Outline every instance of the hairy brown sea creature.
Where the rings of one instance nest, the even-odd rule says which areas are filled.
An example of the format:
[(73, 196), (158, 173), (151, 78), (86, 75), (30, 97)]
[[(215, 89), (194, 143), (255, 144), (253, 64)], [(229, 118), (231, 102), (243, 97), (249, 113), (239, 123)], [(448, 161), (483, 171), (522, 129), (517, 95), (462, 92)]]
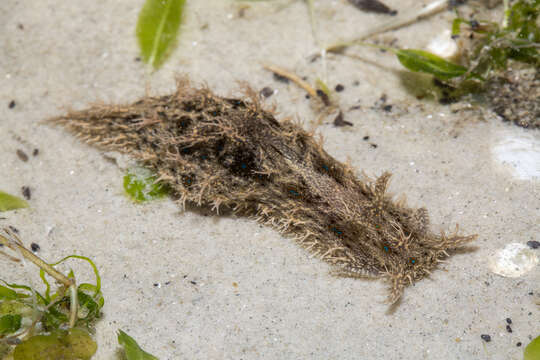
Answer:
[(451, 251), (473, 240), (474, 236), (440, 236), (430, 232), (427, 211), (423, 209), (410, 209), (403, 204), (394, 202), (385, 192), (391, 174), (385, 173), (374, 181), (356, 178), (353, 169), (329, 156), (313, 136), (288, 120), (277, 122), (272, 112), (262, 108), (254, 95), (245, 100), (225, 98), (213, 94), (210, 90), (193, 88), (187, 80), (180, 80), (176, 93), (168, 96), (148, 97), (126, 106), (97, 106), (50, 120), (62, 125), (85, 142), (106, 150), (114, 150), (129, 154), (157, 173), (160, 181), (169, 185), (184, 205), (186, 201), (211, 206), (218, 212), (221, 206), (232, 209), (236, 214), (250, 216), (295, 238), (299, 244), (334, 266), (337, 274), (355, 277), (385, 278), (390, 284), (390, 303), (400, 299), (405, 287), (426, 276)]

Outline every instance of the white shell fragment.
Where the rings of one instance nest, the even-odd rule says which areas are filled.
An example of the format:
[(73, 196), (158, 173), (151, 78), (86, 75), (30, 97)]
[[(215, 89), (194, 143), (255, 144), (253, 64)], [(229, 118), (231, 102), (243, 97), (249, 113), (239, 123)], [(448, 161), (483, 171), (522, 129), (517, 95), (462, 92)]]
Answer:
[(538, 257), (533, 250), (528, 248), (525, 244), (517, 243), (511, 243), (506, 245), (503, 249), (498, 250), (489, 260), (489, 268), (494, 273), (504, 277), (511, 277), (513, 278), (522, 276), (536, 267), (539, 261)]
[(427, 46), (427, 51), (428, 51), (443, 58), (450, 59), (458, 56), (459, 52), (459, 47), (456, 41), (452, 39), (450, 30), (446, 29), (441, 33), (435, 36)]
[(508, 170), (514, 178), (521, 180), (529, 180), (540, 179), (540, 140), (536, 137), (524, 131), (513, 131), (502, 131), (497, 136), (491, 149), (494, 160), (500, 166)]

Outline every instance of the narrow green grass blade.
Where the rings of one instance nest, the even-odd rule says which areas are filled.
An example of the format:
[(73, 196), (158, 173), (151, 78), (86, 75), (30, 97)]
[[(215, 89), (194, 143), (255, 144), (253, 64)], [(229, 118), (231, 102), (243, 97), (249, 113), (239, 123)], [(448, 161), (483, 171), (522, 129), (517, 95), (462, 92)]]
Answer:
[(118, 335), (118, 341), (121, 346), (123, 346), (127, 360), (158, 360), (158, 358), (142, 350), (135, 340), (131, 337), (121, 330), (119, 330)]
[(24, 200), (6, 193), (2, 191), (0, 191), (0, 212), (12, 210), (29, 207), (28, 203)]
[(142, 9), (139, 16), (136, 32), (143, 60), (157, 69), (162, 63), (174, 42), (177, 36), (178, 30), (181, 23), (185, 0), (147, 0)]

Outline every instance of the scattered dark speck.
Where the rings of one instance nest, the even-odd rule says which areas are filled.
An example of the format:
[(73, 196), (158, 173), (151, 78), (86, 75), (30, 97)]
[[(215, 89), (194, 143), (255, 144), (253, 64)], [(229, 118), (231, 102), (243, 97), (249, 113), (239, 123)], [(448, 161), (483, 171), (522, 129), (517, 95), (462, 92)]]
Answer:
[(40, 246), (36, 243), (31, 243), (31, 250), (34, 252), (36, 252), (40, 250)]
[(24, 25), (21, 23), (20, 22), (17, 26), (18, 29), (20, 30), (24, 30)]
[(13, 100), (11, 100), (8, 105), (9, 110), (10, 109), (12, 109), (16, 106), (16, 102)]
[(527, 244), (531, 249), (536, 249), (540, 248), (540, 242), (538, 241), (528, 241)]
[(530, 295), (532, 296), (534, 294), (533, 291), (531, 291), (527, 294)]
[(352, 85), (355, 86), (359, 86), (360, 84), (361, 83), (357, 80), (353, 81)]
[(19, 234), (19, 230), (13, 226), (11, 225), (9, 226), (8, 226), (11, 231), (16, 234)]
[(522, 343), (521, 342), (517, 342), (516, 345), (517, 347), (521, 347)]
[(334, 120), (334, 126), (338, 127), (347, 126), (353, 126), (353, 124), (352, 123), (345, 120), (344, 121), (344, 116), (342, 111), (341, 110)]
[(308, 94), (306, 94), (305, 97), (306, 99), (310, 99), (310, 95)]
[(274, 94), (274, 90), (269, 87), (265, 87), (260, 91), (260, 95), (265, 98), (267, 98), (273, 95)]
[(141, 60), (141, 58), (140, 57), (136, 57), (134, 60), (137, 62), (140, 62)]
[(171, 282), (172, 281), (169, 281), (165, 282), (165, 285), (169, 285)]
[(190, 281), (191, 284), (196, 285), (197, 285), (197, 282), (195, 281)]
[(35, 148), (32, 153), (33, 156), (37, 156), (39, 153), (39, 149), (37, 148)]
[(377, 144), (373, 143), (372, 143), (369, 145), (373, 148), (377, 148), (379, 146)]
[(482, 334), (481, 337), (481, 339), (485, 341), (486, 342), (490, 342), (491, 340), (491, 336), (486, 334)]
[(511, 318), (506, 318), (507, 325), (508, 324), (512, 324), (512, 322)]
[(470, 21), (470, 25), (472, 30), (476, 30), (478, 29), (480, 25), (478, 21), (473, 19), (473, 20)]
[(273, 73), (273, 76), (274, 80), (280, 82), (288, 84), (289, 83), (289, 79), (288, 78), (275, 73)]
[(363, 140), (366, 141), (370, 139), (371, 138), (367, 135), (363, 137)]
[(509, 326), (511, 325), (506, 325), (506, 328), (507, 332), (512, 333), (513, 332), (511, 327)]
[(22, 194), (26, 200), (30, 200), (31, 198), (31, 191), (30, 187), (26, 186), (22, 186), (21, 191), (22, 189)]
[(23, 150), (19, 149), (16, 152), (16, 153), (18, 157), (21, 161), (26, 162), (28, 161), (28, 157), (26, 153)]
[(158, 287), (159, 285), (159, 283), (154, 283), (153, 285), (154, 287)]
[(387, 112), (391, 112), (392, 108), (392, 105), (385, 105), (383, 108), (384, 111)]
[(336, 93), (337, 92), (340, 92), (344, 90), (346, 88), (341, 84), (337, 84), (335, 88)]

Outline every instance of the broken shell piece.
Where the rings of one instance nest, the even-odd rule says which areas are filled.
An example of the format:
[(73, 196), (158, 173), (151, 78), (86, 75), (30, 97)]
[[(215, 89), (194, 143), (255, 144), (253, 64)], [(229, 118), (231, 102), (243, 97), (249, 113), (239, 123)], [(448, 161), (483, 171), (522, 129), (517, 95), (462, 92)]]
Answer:
[(493, 272), (504, 277), (511, 277), (513, 278), (522, 276), (533, 269), (538, 264), (539, 260), (536, 254), (524, 244), (516, 243), (511, 243), (506, 245), (503, 249), (498, 250), (489, 260), (489, 269)]
[(435, 36), (428, 45), (427, 50), (432, 53), (446, 59), (453, 59), (459, 57), (459, 48), (458, 44), (452, 37), (451, 31), (447, 29), (441, 33)]

